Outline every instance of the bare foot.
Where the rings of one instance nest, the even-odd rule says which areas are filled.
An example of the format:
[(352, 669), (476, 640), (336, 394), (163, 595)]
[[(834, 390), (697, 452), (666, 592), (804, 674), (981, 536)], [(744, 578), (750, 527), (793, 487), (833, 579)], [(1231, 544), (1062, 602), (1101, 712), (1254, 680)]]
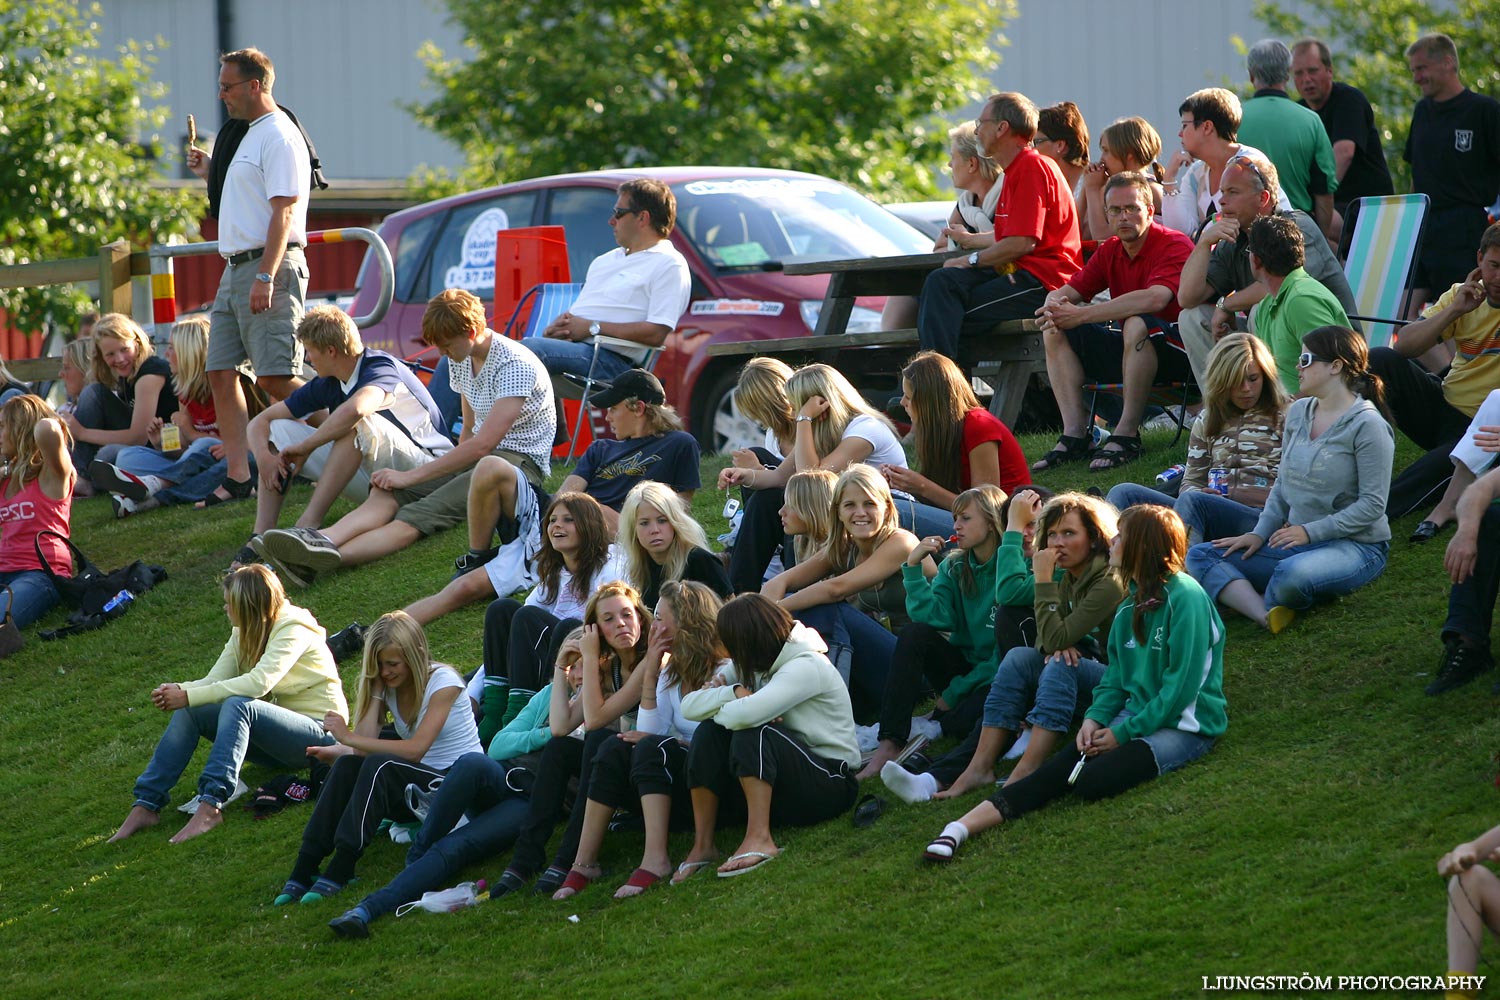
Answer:
[(201, 802), (193, 816), (176, 835), (169, 839), (169, 843), (179, 844), (210, 831), (223, 822), (222, 810), (207, 802)]
[(881, 739), (869, 763), (857, 773), (856, 778), (861, 781), (877, 776), (886, 763), (895, 759), (903, 748), (897, 744)]
[(772, 857), (779, 855), (780, 850), (772, 839), (753, 839), (746, 838), (734, 852), (730, 859), (716, 869), (720, 874), (754, 867), (766, 861), (758, 855), (766, 855)]
[(117, 831), (106, 843), (113, 843), (122, 841), (136, 833), (159, 823), (160, 817), (157, 812), (140, 805), (134, 805), (126, 819)]
[(958, 797), (973, 790), (993, 785), (994, 777), (992, 773), (976, 773), (966, 770), (959, 776), (949, 788), (934, 794), (933, 799), (949, 799)]
[(715, 865), (723, 855), (716, 851), (700, 854), (695, 852), (690, 854), (675, 870), (670, 880), (672, 885), (678, 885), (697, 874), (707, 867)]

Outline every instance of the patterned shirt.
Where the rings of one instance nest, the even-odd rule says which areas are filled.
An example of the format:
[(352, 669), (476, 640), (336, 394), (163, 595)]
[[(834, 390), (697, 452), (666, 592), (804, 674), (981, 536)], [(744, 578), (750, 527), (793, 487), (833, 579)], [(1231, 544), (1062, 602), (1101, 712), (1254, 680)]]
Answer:
[(545, 475), (550, 474), (550, 455), (556, 431), (556, 416), (550, 379), (544, 366), (534, 353), (509, 339), (491, 332), (487, 357), (479, 372), (473, 373), (472, 360), (449, 366), (450, 387), (468, 400), (475, 422), (468, 430), (473, 433), (484, 423), (495, 403), (504, 397), (525, 399), (521, 411), (496, 448), (517, 452), (533, 459)]

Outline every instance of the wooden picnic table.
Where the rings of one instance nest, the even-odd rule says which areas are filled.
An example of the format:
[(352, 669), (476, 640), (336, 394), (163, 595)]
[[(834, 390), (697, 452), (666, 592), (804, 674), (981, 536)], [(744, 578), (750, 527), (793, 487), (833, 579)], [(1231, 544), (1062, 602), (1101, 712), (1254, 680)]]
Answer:
[[(867, 296), (918, 295), (928, 274), (948, 259), (968, 252), (961, 250), (896, 257), (881, 257), (786, 264), (783, 272), (790, 275), (829, 274), (829, 282), (814, 334), (805, 337), (745, 340), (713, 344), (706, 348), (711, 357), (769, 355), (801, 363), (824, 362), (849, 375), (891, 375), (894, 383), (902, 362), (921, 346), (916, 329), (848, 333), (847, 328), (857, 298)], [(1009, 425), (1015, 424), (1031, 374), (1046, 369), (1039, 327), (1034, 319), (1003, 321), (986, 333), (966, 335), (960, 342), (958, 363), (965, 371), (992, 387), (990, 411)]]

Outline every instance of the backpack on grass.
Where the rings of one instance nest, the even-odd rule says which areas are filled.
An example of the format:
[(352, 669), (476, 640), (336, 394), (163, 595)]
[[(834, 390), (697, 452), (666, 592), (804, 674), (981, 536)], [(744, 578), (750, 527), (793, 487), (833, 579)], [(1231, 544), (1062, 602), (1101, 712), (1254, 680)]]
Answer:
[[(124, 590), (137, 597), (166, 579), (167, 574), (164, 568), (138, 560), (125, 567), (108, 572), (101, 570), (68, 538), (56, 532), (44, 530), (37, 533), (34, 541), (39, 561), (63, 600), (75, 609), (62, 629), (41, 631), (37, 634), (44, 640), (56, 639), (97, 628), (124, 614), (131, 601), (115, 602), (114, 598)], [(71, 578), (56, 574), (41, 552), (39, 542), (41, 535), (51, 535), (61, 540), (71, 552), (75, 571)]]

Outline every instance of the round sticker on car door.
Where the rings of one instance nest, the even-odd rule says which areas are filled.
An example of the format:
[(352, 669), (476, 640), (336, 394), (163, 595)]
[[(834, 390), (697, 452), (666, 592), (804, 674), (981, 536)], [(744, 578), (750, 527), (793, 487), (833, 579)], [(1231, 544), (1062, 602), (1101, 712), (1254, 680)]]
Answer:
[(462, 243), (462, 259), (459, 265), (449, 268), (445, 274), (444, 285), (448, 288), (460, 288), (473, 291), (493, 289), (495, 278), (496, 235), (500, 231), (509, 228), (508, 215), (502, 208), (490, 208), (476, 217), (465, 232)]

